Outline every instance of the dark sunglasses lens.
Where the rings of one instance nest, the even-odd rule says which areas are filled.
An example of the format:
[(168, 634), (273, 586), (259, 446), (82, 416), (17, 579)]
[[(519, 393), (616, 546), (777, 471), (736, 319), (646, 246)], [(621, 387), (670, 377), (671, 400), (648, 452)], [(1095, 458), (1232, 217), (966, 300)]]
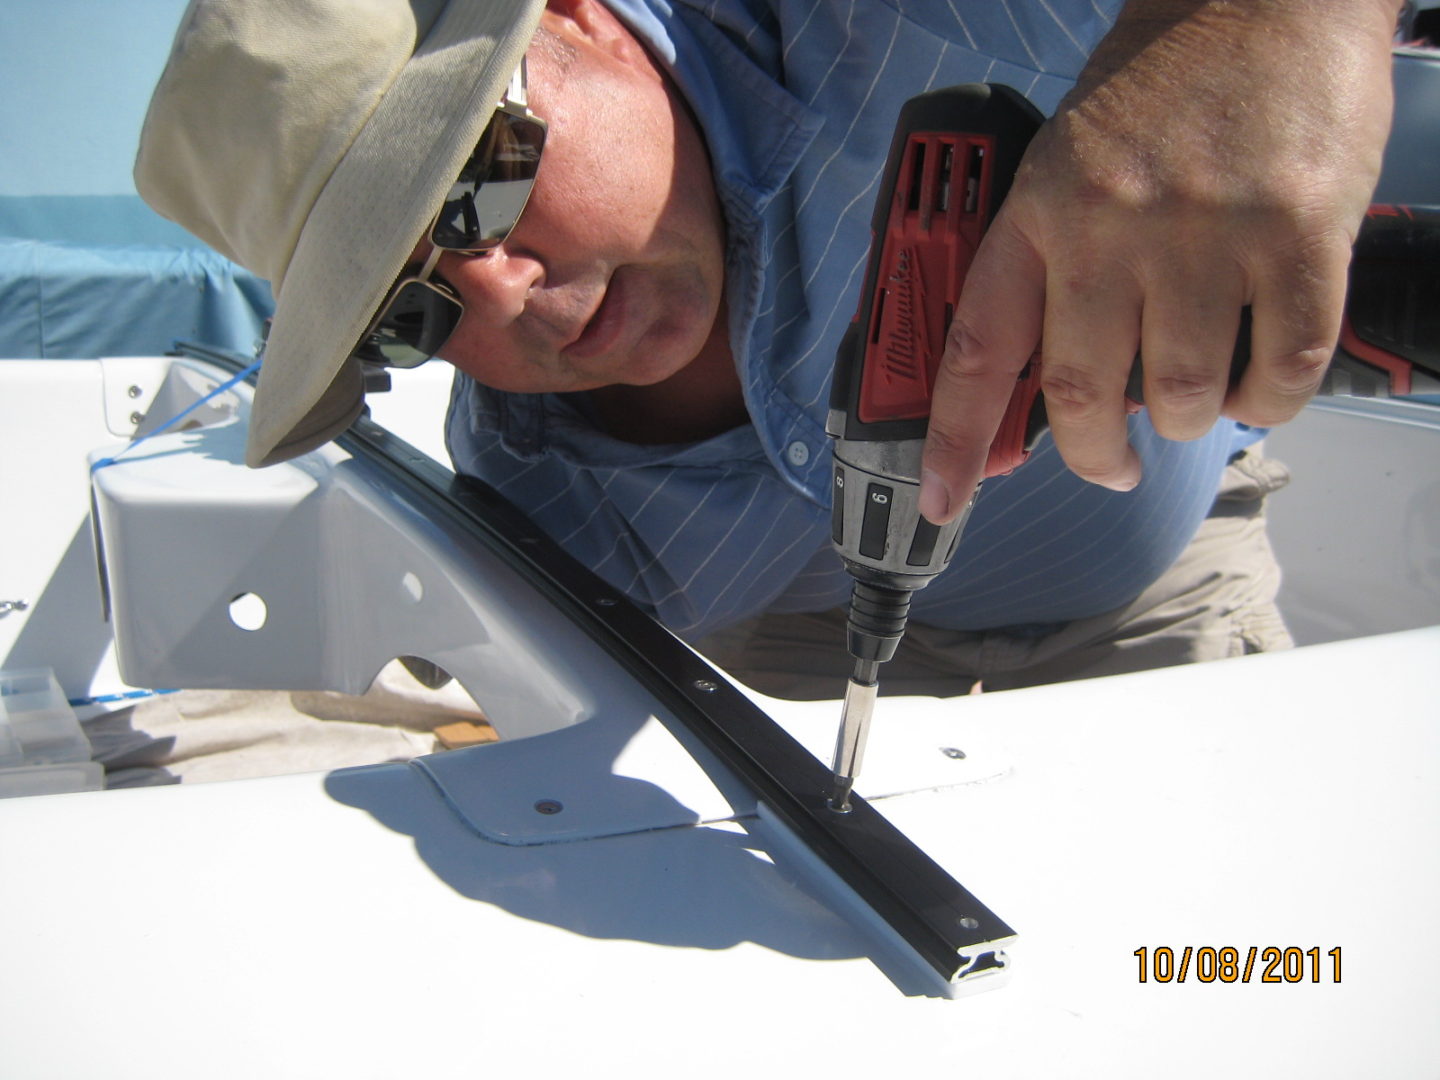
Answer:
[(460, 321), (464, 309), (458, 301), (424, 282), (410, 280), (399, 287), (370, 337), (369, 344), (382, 355), (386, 364), (396, 367), (415, 367), (436, 355), (446, 343)]
[(538, 168), (545, 137), (545, 124), (534, 119), (497, 111), (444, 203), (430, 237), (435, 245), (450, 250), (482, 250), (500, 243), (515, 225), (528, 200)]

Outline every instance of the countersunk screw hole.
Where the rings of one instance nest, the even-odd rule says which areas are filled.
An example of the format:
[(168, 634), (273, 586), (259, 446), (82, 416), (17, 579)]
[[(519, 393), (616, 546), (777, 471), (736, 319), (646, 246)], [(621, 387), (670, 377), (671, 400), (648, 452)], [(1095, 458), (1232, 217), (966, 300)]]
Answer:
[(718, 690), (718, 684), (712, 680), (704, 679), (699, 679), (694, 681), (693, 685), (695, 689), (705, 693), (712, 693)]
[(555, 815), (561, 813), (563, 809), (563, 804), (556, 800), (550, 799), (543, 799), (534, 803), (534, 809), (539, 813), (545, 815)]
[(978, 920), (970, 916), (964, 916), (959, 921), (959, 925), (963, 928), (972, 930), (978, 928), (979, 924)]
[(941, 747), (941, 752), (948, 758), (955, 760), (962, 760), (967, 757), (966, 752), (959, 748), (953, 747)]
[(595, 600), (595, 606), (607, 608), (616, 606), (617, 602), (614, 598), (608, 597), (600, 597)]

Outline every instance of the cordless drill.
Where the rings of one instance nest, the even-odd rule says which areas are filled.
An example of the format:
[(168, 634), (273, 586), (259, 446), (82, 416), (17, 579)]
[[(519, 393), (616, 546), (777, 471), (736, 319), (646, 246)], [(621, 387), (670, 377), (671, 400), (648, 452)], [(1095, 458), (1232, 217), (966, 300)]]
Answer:
[[(1007, 194), (1023, 153), (1044, 118), (1022, 95), (1006, 86), (970, 84), (928, 93), (907, 101), (901, 111), (873, 213), (871, 251), (858, 312), (839, 347), (826, 428), (834, 440), (832, 540), (854, 581), (847, 625), (847, 646), (856, 663), (846, 689), (835, 755), (831, 809), (847, 812), (878, 690), (879, 666), (892, 658), (904, 633), (912, 596), (949, 565), (974, 499), (949, 524), (938, 527), (921, 516), (918, 506), (920, 468), (934, 382), (961, 287), (984, 232)], [(1440, 213), (1434, 208), (1373, 206), (1357, 243), (1342, 342), (1320, 392), (1372, 396), (1440, 391)], [(1036, 357), (1021, 371), (986, 461), (985, 478), (1007, 473), (1022, 463), (1047, 425)], [(1232, 366), (1232, 380), (1243, 372), (1249, 358), (1249, 317), (1246, 309)], [(1142, 401), (1138, 362), (1126, 390), (1132, 401)]]
[[(1044, 118), (1023, 96), (1006, 86), (970, 84), (923, 94), (902, 106), (872, 217), (872, 246), (859, 308), (839, 348), (826, 427), (834, 440), (832, 539), (854, 581), (847, 629), (848, 647), (857, 664), (846, 688), (830, 807), (845, 813), (877, 693), (879, 665), (892, 658), (905, 629), (911, 597), (948, 566), (971, 506), (942, 527), (922, 518), (918, 506), (921, 455), (927, 431), (932, 388), (961, 288), (982, 236), (1006, 194), (1026, 146)], [(1039, 375), (1030, 364), (1020, 376), (986, 464), (986, 476), (1008, 471), (1025, 459)]]

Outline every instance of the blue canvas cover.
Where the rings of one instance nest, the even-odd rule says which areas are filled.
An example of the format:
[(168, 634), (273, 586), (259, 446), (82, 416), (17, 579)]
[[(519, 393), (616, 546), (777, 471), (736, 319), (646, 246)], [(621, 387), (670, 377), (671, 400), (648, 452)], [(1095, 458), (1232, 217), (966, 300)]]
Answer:
[(267, 285), (151, 211), (137, 196), (130, 173), (144, 113), (185, 5), (183, 0), (129, 0), (124, 4), (97, 4), (89, 0), (19, 0), (0, 11), (0, 38), (6, 42), (6, 60), (0, 72), (0, 308), (0, 357), (82, 357), (155, 354), (166, 351), (176, 339), (196, 340), (251, 353), (274, 305)]

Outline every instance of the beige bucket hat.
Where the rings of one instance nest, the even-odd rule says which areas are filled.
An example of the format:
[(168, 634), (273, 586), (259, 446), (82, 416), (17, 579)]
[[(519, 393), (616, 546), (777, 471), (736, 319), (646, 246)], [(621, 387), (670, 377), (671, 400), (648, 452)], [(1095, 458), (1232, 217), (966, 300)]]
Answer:
[(324, 443), (346, 429), (363, 407), (363, 378), (353, 350), (485, 128), (538, 24), (545, 0), (191, 0), (145, 119), (135, 170), (136, 189), (153, 208), (272, 284), (278, 302), (265, 351), (248, 434), (247, 463), (257, 467), (283, 461)]

